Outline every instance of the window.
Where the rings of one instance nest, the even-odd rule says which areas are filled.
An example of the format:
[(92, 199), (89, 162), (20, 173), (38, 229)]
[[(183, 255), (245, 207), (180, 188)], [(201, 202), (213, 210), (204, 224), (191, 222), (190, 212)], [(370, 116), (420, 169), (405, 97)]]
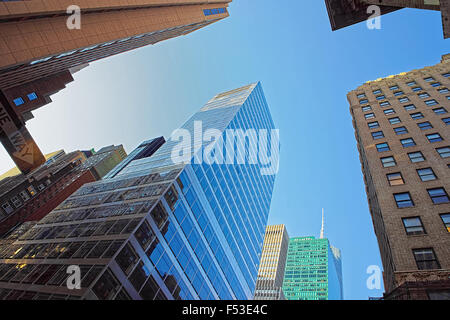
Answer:
[(378, 90), (374, 90), (373, 93), (374, 95), (382, 93), (381, 89), (376, 89)]
[(374, 121), (376, 122), (372, 122), (368, 123), (369, 130), (370, 129), (372, 129), (379, 128), (379, 124), (378, 121)]
[(204, 15), (207, 16), (211, 15), (222, 14), (227, 12), (225, 8), (218, 8), (214, 9), (206, 9), (202, 11), (204, 11)]
[(436, 100), (433, 99), (425, 101), (425, 103), (428, 107), (429, 106), (437, 105), (438, 103)]
[(417, 235), (426, 234), (426, 233), (421, 220), (420, 217), (410, 217), (406, 218), (402, 218), (403, 224), (405, 228), (407, 235)]
[(443, 124), (449, 125), (450, 123), (450, 117), (446, 117), (448, 118), (444, 118), (441, 120), (445, 123)]
[(367, 104), (368, 102), (368, 100), (366, 99), (362, 99), (364, 100), (360, 100), (360, 104), (362, 105), (363, 104)]
[(443, 138), (439, 135), (441, 134), (436, 133), (427, 135), (426, 136), (430, 143), (439, 142), (439, 141), (443, 141)]
[(378, 95), (380, 96), (376, 96), (376, 100), (382, 100), (386, 99), (385, 95)]
[(403, 185), (404, 183), (403, 177), (402, 176), (400, 172), (395, 173), (387, 174), (387, 179), (391, 187), (392, 186)]
[(406, 127), (403, 126), (401, 127), (394, 128), (394, 133), (395, 131), (396, 135), (400, 135), (408, 133), (408, 129), (407, 131)]
[(372, 134), (372, 137), (374, 140), (384, 138), (384, 135), (382, 131), (376, 131), (378, 132), (374, 132), (370, 133)]
[(129, 273), (132, 269), (139, 259), (132, 246), (128, 243), (121, 251), (116, 258), (117, 263), (125, 274), (128, 275)]
[(445, 108), (441, 107), (437, 108), (433, 109), (433, 110), (435, 113), (436, 114), (443, 114), (447, 113), (447, 110)]
[(417, 123), (419, 124), (417, 124), (420, 129), (423, 130), (427, 130), (433, 128), (433, 127), (430, 122), (426, 121), (428, 122)]
[(22, 199), (24, 202), (30, 199), (30, 198), (27, 192), (23, 190), (23, 192), (22, 190), (19, 194)]
[(27, 95), (27, 96), (30, 102), (31, 101), (36, 100), (37, 98), (37, 96), (35, 92), (33, 92)]
[(20, 106), (20, 105), (24, 104), (24, 100), (20, 97), (13, 100), (13, 101), (16, 106)]
[(424, 168), (422, 169), (417, 169), (417, 172), (420, 178), (423, 182), (430, 181), (438, 179), (437, 178), (431, 168)]
[(401, 122), (401, 121), (399, 117), (393, 117), (395, 118), (390, 118), (389, 121), (391, 124), (397, 124)]
[(445, 190), (444, 188), (432, 188), (434, 189), (429, 189), (427, 190), (429, 195), (431, 199), (434, 204), (439, 204), (446, 203), (450, 202), (448, 195)]
[(56, 59), (57, 59), (71, 55), (75, 53), (76, 51), (77, 53), (77, 50), (73, 50), (73, 51), (66, 52), (61, 54), (57, 56), (56, 55)]
[(361, 93), (356, 96), (358, 97), (356, 98), (361, 99), (366, 97), (365, 93)]
[(441, 268), (439, 263), (438, 262), (433, 249), (431, 248), (427, 248), (425, 249), (414, 249), (413, 252), (416, 263), (419, 270), (441, 269), (439, 268)]
[(372, 109), (370, 105), (362, 107), (362, 111), (365, 112), (373, 110)]
[(395, 113), (394, 109), (391, 108), (389, 109), (384, 110), (384, 114), (387, 115), (395, 114)]
[(407, 86), (412, 86), (416, 85), (416, 82), (415, 81), (411, 81), (405, 84), (409, 85)]
[(425, 161), (423, 154), (419, 151), (417, 152), (408, 153), (408, 155), (412, 163), (416, 163)]
[(412, 88), (413, 93), (414, 92), (417, 92), (423, 90), (421, 87), (416, 87)]
[(416, 145), (413, 139), (411, 138), (408, 138), (400, 140), (401, 143), (404, 148), (411, 147)]
[(441, 157), (444, 158), (450, 157), (450, 147), (443, 147), (441, 148), (437, 148), (436, 150)]
[(415, 110), (416, 108), (414, 104), (408, 104), (410, 105), (405, 105), (404, 108), (407, 112), (408, 111)]
[(15, 196), (11, 198), (11, 201), (16, 208), (20, 207), (22, 204), (21, 200), (16, 196)]
[(434, 87), (440, 87), (442, 84), (438, 82), (434, 82), (436, 83), (432, 83), (431, 86)]
[(445, 227), (449, 233), (450, 231), (450, 213), (445, 213), (440, 215)]
[(7, 213), (5, 214), (9, 214), (14, 211), (14, 210), (11, 205), (7, 202), (6, 202), (2, 204), (2, 209)]
[(380, 152), (389, 151), (390, 149), (388, 143), (379, 143), (381, 144), (377, 144), (376, 147), (379, 153)]
[(381, 158), (381, 160), (383, 167), (388, 168), (386, 167), (391, 167), (396, 166), (396, 162), (393, 156), (391, 156), (387, 157)]
[(411, 118), (415, 120), (417, 120), (425, 117), (423, 115), (421, 112), (417, 112), (417, 113), (410, 114)]
[(375, 117), (374, 113), (367, 113), (369, 114), (365, 114), (364, 116), (366, 120), (375, 118)]
[(402, 91), (396, 91), (395, 93), (394, 91), (394, 96), (399, 96), (404, 95), (404, 92)]
[(388, 88), (391, 90), (398, 90), (399, 88), (399, 86), (397, 85), (395, 85)]
[(427, 93), (422, 93), (417, 95), (419, 96), (419, 97), (423, 99), (425, 98), (429, 98), (431, 96)]
[(406, 193), (402, 193), (394, 194), (394, 197), (398, 208), (402, 208), (413, 207), (414, 205), (409, 192), (404, 192)]
[(390, 106), (391, 104), (387, 101), (383, 101), (385, 102), (381, 102), (380, 105), (382, 107)]
[(398, 99), (401, 103), (405, 103), (410, 101), (409, 98), (405, 97), (400, 98)]
[(432, 77), (428, 77), (426, 78), (423, 79), (427, 82), (431, 82), (434, 81), (434, 78)]
[(447, 88), (441, 88), (443, 89), (438, 89), (438, 91), (439, 93), (444, 94), (449, 92), (449, 89)]

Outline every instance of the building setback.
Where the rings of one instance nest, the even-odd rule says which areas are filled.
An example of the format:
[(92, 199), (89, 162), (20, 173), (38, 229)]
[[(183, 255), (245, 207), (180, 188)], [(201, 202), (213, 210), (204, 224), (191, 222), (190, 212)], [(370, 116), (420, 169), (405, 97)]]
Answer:
[[(252, 299), (257, 275), (257, 269), (267, 222), (275, 176), (261, 174), (262, 164), (235, 164), (179, 163), (172, 160), (171, 153), (179, 143), (175, 137), (162, 145), (152, 156), (132, 161), (113, 178), (85, 185), (17, 240), (0, 251), (0, 299)], [(216, 129), (223, 133), (226, 129), (273, 129), (274, 125), (260, 83), (217, 95), (181, 127), (193, 134), (195, 124), (200, 120), (204, 129)], [(66, 287), (67, 269), (71, 265), (80, 265), (82, 277), (80, 290), (70, 290)], [(193, 145), (191, 150), (197, 150), (198, 145)]]
[(289, 244), (283, 286), (283, 291), (287, 300), (343, 300), (343, 291), (342, 266), (340, 250), (331, 246), (327, 238), (303, 237), (290, 238)]
[(137, 0), (133, 1), (113, 0), (100, 1), (92, 0), (83, 1), (77, 4), (81, 10), (81, 29), (69, 29), (67, 22), (72, 20), (71, 15), (67, 13), (68, 8), (74, 4), (72, 0), (47, 1), (37, 0), (0, 2), (0, 128), (2, 132), (0, 140), (16, 164), (23, 173), (28, 173), (45, 162), (42, 153), (25, 127), (25, 122), (33, 117), (32, 112), (51, 101), (50, 96), (62, 89), (73, 80), (72, 74), (85, 67), (91, 62), (117, 54), (190, 33), (229, 16), (227, 8), (231, 0), (186, 0), (182, 1), (168, 0)]
[(373, 11), (368, 12), (368, 7), (372, 5), (378, 5), (383, 15), (403, 8), (414, 8), (441, 11), (443, 27), (444, 38), (450, 37), (450, 0), (325, 0), (326, 5), (328, 12), (332, 29), (334, 31), (369, 19), (373, 15)]
[(29, 174), (20, 174), (12, 177), (8, 177), (0, 181), (0, 236), (8, 233), (25, 221), (36, 221), (41, 219), (60, 204), (85, 183), (92, 182), (100, 179), (126, 157), (125, 151), (121, 145), (103, 148), (87, 159), (82, 151), (77, 151), (67, 154), (61, 152), (57, 153), (44, 164)]
[(450, 55), (442, 56), (442, 61), (437, 65), (368, 82), (347, 94), (350, 106), (371, 215), (379, 245), (384, 271), (385, 299), (432, 299), (441, 298), (450, 293), (450, 205), (448, 193), (450, 189), (450, 133), (449, 126), (450, 95), (449, 91), (450, 61)]
[(254, 300), (285, 300), (282, 288), (289, 242), (289, 237), (285, 225), (270, 225), (272, 226), (267, 226), (265, 234), (262, 253), (258, 273), (255, 292), (254, 296)]

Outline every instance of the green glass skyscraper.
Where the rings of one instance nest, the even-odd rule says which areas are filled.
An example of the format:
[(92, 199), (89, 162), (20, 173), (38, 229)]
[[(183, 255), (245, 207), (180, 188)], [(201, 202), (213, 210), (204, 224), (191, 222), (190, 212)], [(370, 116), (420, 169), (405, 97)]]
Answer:
[(287, 259), (283, 284), (283, 291), (287, 300), (343, 300), (342, 268), (340, 250), (331, 246), (327, 238), (303, 237), (290, 238), (288, 250)]

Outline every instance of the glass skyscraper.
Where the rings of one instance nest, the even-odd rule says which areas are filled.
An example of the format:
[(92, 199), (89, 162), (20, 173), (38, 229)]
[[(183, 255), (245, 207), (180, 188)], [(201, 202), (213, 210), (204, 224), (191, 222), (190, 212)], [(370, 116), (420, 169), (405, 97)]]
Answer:
[(283, 287), (283, 291), (287, 300), (343, 300), (342, 262), (340, 250), (330, 245), (329, 240), (325, 238), (305, 237), (290, 238), (288, 250)]
[[(274, 183), (275, 175), (261, 174), (267, 166), (260, 162), (214, 164), (198, 161), (178, 163), (173, 161), (173, 151), (179, 142), (171, 138), (151, 156), (131, 161), (111, 178), (85, 185), (16, 241), (0, 250), (0, 299), (223, 299), (252, 299)], [(211, 144), (195, 137), (195, 128), (201, 120), (203, 130), (215, 129), (222, 133), (237, 129), (272, 130), (274, 126), (260, 83), (257, 83), (217, 95), (183, 125), (181, 129), (194, 134), (191, 145), (196, 157)], [(67, 269), (71, 265), (79, 265), (82, 272), (81, 289), (70, 290), (66, 285)]]

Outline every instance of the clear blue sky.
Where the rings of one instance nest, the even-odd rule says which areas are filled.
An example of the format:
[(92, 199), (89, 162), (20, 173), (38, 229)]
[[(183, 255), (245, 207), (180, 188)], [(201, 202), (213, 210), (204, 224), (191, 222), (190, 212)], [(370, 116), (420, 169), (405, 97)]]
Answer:
[[(54, 102), (35, 112), (35, 118), (27, 124), (44, 153), (63, 148), (67, 151), (123, 143), (128, 153), (145, 139), (161, 135), (167, 136), (217, 93), (260, 80), (281, 137), (281, 165), (274, 192), (269, 224), (285, 223), (291, 236), (319, 235), (322, 206), (326, 213), (326, 233), (332, 244), (342, 249), (345, 299), (366, 299), (370, 296), (380, 296), (382, 291), (371, 291), (366, 288), (366, 268), (370, 265), (381, 265), (366, 198), (346, 93), (366, 81), (438, 63), (441, 55), (450, 51), (449, 40), (443, 40), (440, 12), (407, 9), (382, 17), (382, 30), (370, 32), (363, 23), (335, 32), (331, 31), (323, 0), (306, 1), (290, 0), (234, 0), (230, 8), (231, 17), (192, 34), (97, 62), (75, 75), (75, 82), (53, 97)], [(0, 173), (13, 166), (3, 149), (0, 153)]]

